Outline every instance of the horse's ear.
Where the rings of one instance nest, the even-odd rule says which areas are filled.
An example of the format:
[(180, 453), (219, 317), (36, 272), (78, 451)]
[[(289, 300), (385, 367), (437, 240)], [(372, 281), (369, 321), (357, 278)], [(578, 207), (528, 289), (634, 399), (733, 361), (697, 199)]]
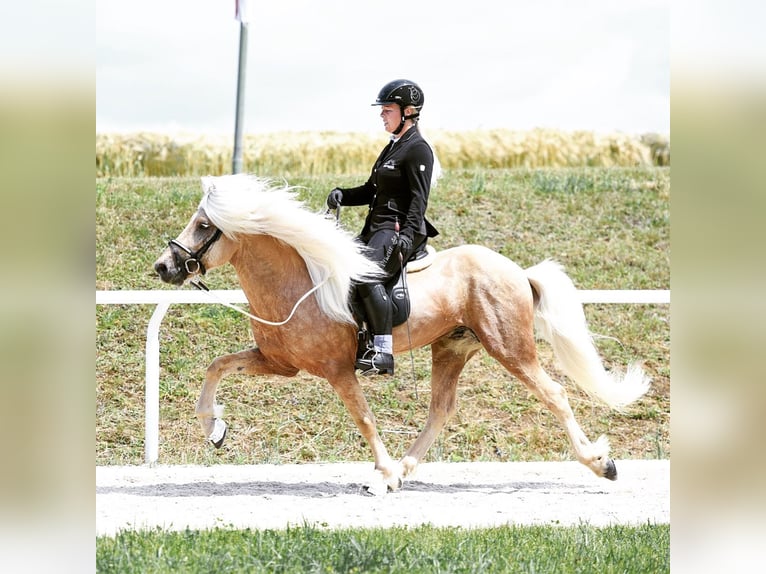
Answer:
[(215, 188), (213, 181), (213, 176), (201, 176), (201, 184), (203, 193), (207, 193), (214, 190)]

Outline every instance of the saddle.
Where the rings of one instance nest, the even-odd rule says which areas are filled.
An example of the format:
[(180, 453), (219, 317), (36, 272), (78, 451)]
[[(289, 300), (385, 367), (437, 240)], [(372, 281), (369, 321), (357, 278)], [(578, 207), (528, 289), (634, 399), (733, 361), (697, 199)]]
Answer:
[[(408, 319), (410, 312), (410, 302), (406, 279), (407, 275), (421, 271), (429, 267), (432, 263), (436, 253), (435, 249), (426, 243), (410, 255), (403, 270), (398, 273), (384, 284), (392, 310), (392, 326), (395, 327), (402, 324)], [(371, 344), (371, 334), (366, 326), (364, 309), (360, 299), (356, 298), (351, 302), (352, 312), (358, 326), (358, 344), (360, 353)]]

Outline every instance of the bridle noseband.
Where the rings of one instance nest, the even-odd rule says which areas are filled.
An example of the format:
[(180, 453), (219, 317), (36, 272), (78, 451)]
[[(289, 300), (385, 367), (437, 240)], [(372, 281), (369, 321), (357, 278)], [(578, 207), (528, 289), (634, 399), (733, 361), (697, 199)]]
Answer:
[(190, 256), (184, 262), (185, 269), (190, 275), (194, 275), (198, 274), (205, 275), (206, 271), (205, 267), (201, 260), (202, 257), (208, 250), (220, 237), (222, 233), (220, 229), (216, 228), (215, 232), (197, 251), (193, 251), (175, 239), (171, 239), (168, 244), (172, 252), (174, 246), (188, 254)]

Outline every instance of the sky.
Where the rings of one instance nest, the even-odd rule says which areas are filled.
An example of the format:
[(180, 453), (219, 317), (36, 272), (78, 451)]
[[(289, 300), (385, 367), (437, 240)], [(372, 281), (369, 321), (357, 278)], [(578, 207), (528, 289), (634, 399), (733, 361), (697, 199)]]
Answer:
[[(425, 0), (408, 5), (357, 0), (249, 0), (248, 50), (245, 82), (244, 133), (291, 131), (383, 131), (377, 108), (370, 107), (383, 84), (402, 77), (418, 82), (426, 96), (420, 124), (427, 129), (467, 130), (497, 128), (520, 129), (544, 128), (633, 133), (670, 133), (670, 0), (594, 1)], [(240, 27), (235, 18), (235, 0), (96, 0), (96, 132), (135, 131), (234, 133)]]

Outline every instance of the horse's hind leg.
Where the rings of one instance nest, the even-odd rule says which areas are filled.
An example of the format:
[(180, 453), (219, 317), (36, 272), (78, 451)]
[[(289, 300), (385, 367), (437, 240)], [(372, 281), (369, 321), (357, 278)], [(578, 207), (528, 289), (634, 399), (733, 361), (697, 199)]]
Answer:
[(210, 440), (217, 449), (221, 447), (226, 431), (226, 424), (220, 417), (220, 408), (215, 403), (215, 396), (218, 384), (222, 378), (231, 373), (239, 373), (251, 375), (266, 374), (277, 374), (285, 376), (293, 376), (299, 371), (279, 368), (268, 361), (256, 347), (243, 351), (218, 357), (207, 368), (205, 379), (196, 407), (196, 414), (206, 438)]
[(609, 458), (609, 445), (607, 439), (603, 436), (594, 443), (590, 442), (575, 419), (574, 414), (568, 401), (566, 391), (562, 385), (552, 380), (535, 360), (535, 365), (527, 371), (514, 373), (554, 414), (566, 431), (577, 460), (592, 470), (597, 475), (614, 481), (617, 477), (616, 467), (613, 460)]
[(549, 408), (564, 428), (577, 460), (593, 471), (597, 475), (614, 481), (617, 476), (617, 471), (613, 460), (608, 457), (609, 445), (606, 437), (602, 437), (593, 444), (589, 441), (577, 422), (568, 400), (566, 391), (562, 385), (552, 380), (539, 364), (534, 346), (534, 340), (530, 339), (532, 347), (531, 353), (525, 353), (526, 358), (521, 361), (510, 361), (505, 357), (501, 357), (489, 351), (540, 400)]
[(401, 461), (405, 477), (413, 472), (419, 462), (426, 453), (456, 409), (456, 393), (458, 378), (466, 363), (481, 347), (473, 334), (468, 329), (459, 329), (451, 334), (433, 343), (432, 350), (431, 400), (427, 422), (415, 441)]
[(576, 420), (568, 400), (566, 391), (562, 385), (552, 380), (539, 364), (534, 336), (534, 328), (531, 307), (526, 309), (528, 316), (520, 306), (511, 316), (515, 318), (514, 324), (502, 320), (486, 321), (477, 333), (487, 352), (523, 383), (545, 406), (549, 408), (565, 430), (577, 460), (589, 468), (599, 476), (614, 480), (617, 474), (614, 463), (608, 456), (609, 446), (605, 436), (592, 444), (585, 435)]

